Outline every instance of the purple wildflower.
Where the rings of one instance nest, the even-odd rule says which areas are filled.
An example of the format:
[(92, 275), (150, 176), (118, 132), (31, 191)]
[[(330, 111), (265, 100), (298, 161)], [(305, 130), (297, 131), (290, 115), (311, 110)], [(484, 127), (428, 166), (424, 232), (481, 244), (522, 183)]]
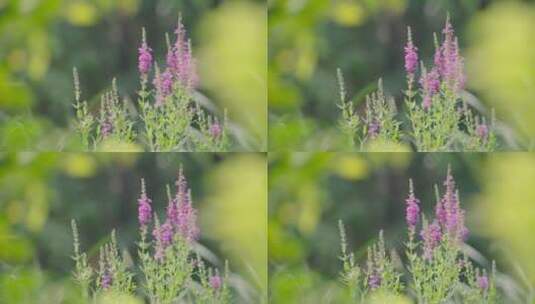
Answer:
[(212, 123), (210, 127), (210, 135), (211, 135), (213, 139), (217, 139), (221, 136), (222, 130), (220, 125), (218, 121), (216, 121)]
[(489, 285), (488, 277), (484, 274), (480, 276), (478, 274), (477, 281), (478, 286), (481, 290), (485, 291), (488, 289)]
[(156, 90), (156, 106), (161, 106), (165, 102), (165, 98), (172, 93), (174, 81), (173, 80), (173, 76), (168, 68), (164, 73), (160, 73), (159, 69), (156, 65), (156, 70), (155, 77), (153, 81), (153, 85), (155, 86)]
[(372, 291), (373, 290), (379, 288), (381, 284), (381, 277), (379, 273), (376, 273), (378, 272), (374, 270), (369, 276), (368, 279), (368, 285)]
[(172, 244), (173, 239), (173, 235), (174, 235), (172, 226), (169, 222), (165, 222), (160, 228), (159, 233), (159, 241), (162, 245), (164, 248)]
[(112, 277), (109, 271), (107, 269), (103, 274), (101, 280), (101, 286), (103, 290), (107, 290), (111, 286), (112, 282)]
[(178, 203), (176, 197), (175, 199), (171, 199), (168, 203), (167, 210), (167, 220), (174, 226), (172, 227), (177, 227), (178, 225), (178, 216), (179, 218)]
[(444, 75), (444, 64), (443, 53), (443, 49), (442, 47), (437, 45), (434, 55), (434, 65), (440, 77)]
[(417, 47), (415, 47), (412, 40), (412, 36), (410, 27), (408, 27), (408, 40), (406, 45), (404, 49), (405, 53), (405, 69), (410, 78), (413, 78), (417, 67), (418, 61)]
[(153, 236), (156, 242), (155, 249), (155, 259), (161, 261), (164, 257), (165, 249), (172, 244), (173, 239), (174, 235), (172, 225), (167, 221), (161, 226), (156, 225), (153, 231)]
[(443, 210), (439, 217), (437, 216), (442, 226), (450, 236), (453, 239), (459, 241), (465, 241), (468, 235), (468, 230), (465, 225), (464, 221), (465, 215), (465, 211), (460, 208), (459, 194), (455, 189), (455, 182), (451, 174), (451, 170), (449, 167), (446, 179), (444, 183), (446, 190), (442, 198), (441, 202)]
[(431, 107), (432, 103), (432, 97), (430, 95), (426, 94), (425, 94), (423, 98), (423, 100), (422, 105), (425, 110), (427, 110)]
[(447, 217), (446, 211), (444, 207), (444, 200), (442, 199), (438, 201), (435, 207), (435, 214), (436, 218), (441, 226), (445, 226)]
[(152, 211), (151, 204), (152, 203), (151, 199), (147, 197), (145, 183), (144, 179), (141, 180), (142, 190), (141, 195), (139, 199), (138, 200), (138, 216), (139, 222), (142, 228), (146, 230), (146, 226), (150, 223), (152, 215)]
[(182, 21), (180, 17), (175, 31), (176, 35), (176, 41), (174, 45), (168, 52), (172, 53), (167, 55), (168, 66), (176, 79), (177, 79), (184, 88), (189, 89), (196, 87), (198, 80), (195, 64), (192, 54), (191, 43), (187, 38), (185, 28)]
[(183, 49), (187, 38), (186, 34), (186, 30), (184, 25), (182, 21), (182, 16), (180, 15), (178, 20), (177, 27), (174, 32), (176, 35), (176, 40), (175, 47), (178, 49)]
[(381, 125), (380, 127), (380, 125), (379, 121), (375, 119), (374, 119), (369, 123), (368, 130), (368, 136), (373, 139), (374, 138), (376, 138), (379, 134)]
[(175, 233), (179, 233), (182, 237), (188, 241), (192, 241), (197, 239), (199, 234), (199, 229), (196, 222), (197, 212), (193, 207), (191, 201), (191, 193), (188, 188), (186, 179), (181, 168), (176, 182), (177, 192), (175, 198), (170, 201), (167, 208), (167, 222)]
[(433, 223), (425, 227), (421, 232), (421, 236), (424, 242), (424, 251), (423, 256), (428, 260), (432, 259), (433, 254), (433, 250), (439, 245), (442, 238), (441, 228), (436, 219)]
[[(439, 71), (441, 77), (445, 80), (449, 87), (457, 91), (464, 89), (465, 79), (463, 63), (464, 60), (460, 54), (459, 49), (458, 40), (454, 33), (453, 27), (451, 24), (448, 16), (444, 29), (443, 28), (444, 40), (442, 46), (440, 47), (441, 55), (439, 56), (435, 53), (435, 63)], [(440, 57), (440, 64), (437, 66), (437, 57)]]
[(101, 122), (101, 133), (103, 138), (106, 138), (110, 136), (112, 132), (113, 127), (109, 120), (107, 119), (106, 119)]
[(176, 47), (174, 46), (170, 46), (168, 49), (166, 58), (167, 68), (175, 75), (177, 75), (178, 71), (178, 68), (179, 64), (176, 52)]
[(147, 74), (150, 70), (152, 65), (152, 53), (151, 55), (152, 49), (147, 45), (146, 38), (145, 29), (143, 29), (142, 40), (142, 44), (140, 48), (139, 49), (138, 66), (140, 74), (145, 78)]
[(173, 77), (170, 71), (166, 70), (165, 72), (161, 74), (161, 81), (160, 86), (161, 84), (161, 92), (164, 98), (168, 96), (172, 93), (173, 83)]
[(209, 282), (211, 286), (214, 290), (217, 290), (221, 288), (222, 282), (221, 277), (219, 275), (215, 275), (210, 277)]
[(431, 106), (432, 102), (432, 97), (438, 93), (440, 86), (440, 77), (438, 72), (436, 68), (434, 68), (428, 73), (424, 72), (420, 80), (420, 85), (422, 86), (424, 97), (423, 101), (423, 105), (424, 109), (428, 110)]
[(482, 140), (485, 141), (487, 140), (489, 131), (487, 125), (486, 125), (482, 123), (477, 126), (476, 131), (477, 136)]
[(188, 192), (187, 199), (188, 200), (180, 202), (178, 209), (178, 224), (177, 229), (180, 234), (188, 241), (193, 241), (197, 239), (199, 234), (199, 229), (196, 222), (197, 215), (197, 211), (192, 207), (191, 200), (191, 192)]
[(188, 185), (187, 180), (183, 172), (182, 166), (179, 170), (177, 181), (176, 180), (175, 184), (177, 188), (177, 192), (176, 196), (179, 203), (180, 203), (188, 199), (187, 196), (188, 189)]
[(420, 202), (415, 196), (414, 194), (413, 183), (411, 179), (409, 182), (410, 187), (410, 191), (409, 196), (406, 200), (406, 219), (411, 235), (414, 234), (416, 224), (418, 223), (420, 210), (419, 206)]
[(436, 69), (434, 68), (433, 68), (430, 73), (427, 74), (427, 81), (426, 79), (427, 84), (427, 88), (429, 92), (431, 95), (435, 95), (439, 91), (440, 87), (440, 82), (439, 75)]

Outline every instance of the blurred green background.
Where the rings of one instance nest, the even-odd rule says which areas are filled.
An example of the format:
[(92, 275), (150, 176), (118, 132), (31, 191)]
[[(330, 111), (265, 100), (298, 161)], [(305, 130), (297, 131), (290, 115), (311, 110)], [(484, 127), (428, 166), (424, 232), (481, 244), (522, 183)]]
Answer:
[(269, 196), (268, 247), (270, 299), (271, 303), (343, 303), (347, 299), (337, 275), (341, 270), (338, 224), (340, 218), (345, 224), (350, 250), (354, 252), (358, 263), (363, 263), (366, 257), (366, 248), (377, 238), (379, 230), (383, 229), (387, 245), (404, 258), (404, 243), (407, 239), (405, 216), (405, 200), (408, 194), (408, 179), (413, 178), (416, 196), (422, 201), (423, 211), (429, 215), (434, 213), (435, 198), (434, 185), (442, 186), (449, 164), (459, 189), (462, 207), (467, 211), (467, 226), (470, 230), (470, 236), (464, 249), (477, 265), (490, 269), (490, 260), (496, 260), (498, 268), (498, 286), (506, 295), (502, 303), (534, 303), (533, 285), (535, 281), (535, 241), (532, 235), (535, 228), (535, 190), (532, 183), (535, 178), (535, 155), (528, 153), (461, 154), (423, 153), (280, 153), (269, 155)]
[(406, 27), (411, 25), (421, 60), (429, 64), (434, 53), (433, 32), (440, 32), (449, 11), (466, 62), (467, 84), (465, 99), (486, 115), (494, 107), (499, 122), (498, 129), (502, 142), (500, 149), (533, 149), (535, 141), (535, 63), (535, 1), (449, 0), (274, 0), (268, 2), (269, 20), (269, 138), (270, 150), (294, 150), (307, 151), (342, 150), (340, 132), (336, 130), (339, 96), (335, 69), (342, 68), (349, 97), (358, 105), (362, 105), (366, 95), (376, 88), (377, 80), (382, 77), (386, 92), (396, 98), (398, 109), (402, 106), (401, 90), (406, 87), (403, 65), (403, 47), (406, 42)]
[(120, 95), (135, 106), (139, 84), (137, 65), (137, 51), (141, 38), (141, 28), (146, 26), (149, 44), (153, 48), (158, 62), (164, 63), (166, 49), (165, 32), (173, 33), (180, 11), (192, 42), (194, 55), (197, 59), (200, 77), (199, 98), (219, 114), (227, 107), (232, 124), (232, 132), (237, 139), (233, 150), (265, 151), (267, 147), (267, 61), (267, 16), (264, 0), (225, 1), (219, 0), (44, 0), (0, 0), (0, 150), (81, 150), (72, 130), (74, 92), (71, 69), (76, 66), (80, 74), (82, 98), (88, 100), (90, 111), (97, 111), (101, 93), (109, 89), (113, 77), (117, 78)]
[(166, 183), (173, 187), (180, 165), (184, 165), (184, 171), (191, 187), (194, 207), (198, 209), (201, 233), (198, 249), (207, 258), (217, 257), (215, 264), (221, 267), (224, 260), (228, 258), (232, 274), (230, 280), (238, 303), (264, 303), (267, 290), (267, 172), (265, 154), (244, 153), (236, 154), (186, 153), (96, 153), (86, 154), (64, 153), (33, 153), (25, 152), (16, 154), (0, 154), (0, 303), (76, 303), (79, 295), (70, 276), (73, 269), (71, 219), (77, 219), (82, 246), (94, 267), (98, 258), (98, 247), (107, 240), (112, 229), (117, 229), (119, 246), (127, 250), (134, 260), (137, 255), (136, 243), (138, 239), (137, 200), (140, 194), (140, 178), (145, 177), (149, 196), (153, 199), (153, 209), (163, 217), (167, 203)]

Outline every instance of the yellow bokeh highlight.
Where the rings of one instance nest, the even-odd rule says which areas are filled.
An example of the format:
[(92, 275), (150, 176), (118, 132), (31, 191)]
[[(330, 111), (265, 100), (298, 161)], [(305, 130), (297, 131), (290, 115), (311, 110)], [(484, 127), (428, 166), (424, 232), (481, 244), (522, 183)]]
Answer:
[(471, 24), (470, 39), (471, 44), (466, 61), (468, 69), (468, 85), (480, 91), (484, 101), (489, 102), (496, 110), (498, 119), (507, 119), (508, 123), (517, 127), (531, 141), (535, 141), (535, 121), (533, 117), (535, 110), (535, 53), (533, 49), (535, 45), (535, 6), (511, 1), (504, 1), (495, 4), (490, 8), (479, 13)]
[(75, 1), (67, 4), (65, 10), (65, 16), (68, 21), (74, 25), (79, 26), (90, 26), (96, 23), (98, 19), (98, 12), (95, 6), (89, 2), (83, 1)]
[(532, 256), (535, 252), (535, 242), (532, 235), (535, 230), (535, 188), (532, 183), (535, 179), (535, 155), (527, 153), (509, 153), (507, 154), (495, 154), (491, 157), (487, 169), (482, 171), (482, 178), (484, 183), (483, 192), (477, 199), (478, 203), (478, 214), (483, 224), (480, 230), (481, 233), (499, 240), (507, 261), (512, 261), (512, 266), (520, 265), (531, 281), (531, 284), (535, 283), (535, 260)]
[(37, 80), (42, 78), (48, 70), (49, 65), (51, 60), (51, 52), (48, 44), (49, 40), (48, 34), (44, 31), (40, 30), (37, 30), (29, 34), (28, 38), (29, 60), (27, 68), (28, 70), (28, 74), (32, 79)]
[(366, 152), (411, 152), (412, 150), (411, 148), (408, 144), (391, 142), (390, 141), (376, 140), (371, 140), (373, 141), (368, 142), (366, 146), (364, 147)]
[(99, 293), (96, 303), (101, 304), (114, 304), (118, 303), (125, 304), (142, 304), (145, 302), (144, 301), (131, 295), (127, 294), (112, 292), (104, 292), (100, 294)]
[(76, 177), (90, 177), (94, 175), (97, 168), (95, 158), (90, 156), (87, 154), (67, 154), (63, 160), (63, 168), (66, 173), (71, 176)]
[(139, 9), (140, 4), (140, 0), (117, 0), (116, 3), (118, 9), (122, 12), (128, 15), (134, 15)]
[(36, 233), (41, 231), (45, 224), (48, 217), (49, 206), (48, 199), (48, 190), (45, 184), (41, 182), (36, 181), (29, 184), (26, 189), (25, 198), (26, 203), (25, 205), (27, 209), (26, 214), (25, 224), (29, 231)]
[(366, 161), (361, 157), (357, 155), (351, 154), (344, 154), (339, 157), (333, 159), (333, 170), (335, 173), (343, 178), (350, 180), (359, 180), (365, 178), (368, 174), (368, 167)]
[(111, 140), (105, 140), (99, 144), (97, 148), (99, 152), (143, 152), (143, 148), (140, 146), (134, 143), (130, 143)]
[(331, 15), (334, 21), (343, 26), (356, 26), (362, 24), (365, 20), (365, 12), (361, 5), (355, 1), (339, 1), (334, 4), (331, 9)]
[(408, 297), (401, 295), (390, 294), (385, 292), (377, 292), (369, 295), (365, 303), (370, 304), (410, 304), (415, 303), (408, 298)]
[(241, 1), (230, 1), (225, 3), (215, 10), (209, 13), (203, 18), (201, 26), (201, 46), (198, 53), (198, 62), (200, 69), (201, 86), (213, 92), (215, 101), (220, 101), (223, 107), (228, 108), (230, 120), (239, 122), (254, 136), (250, 139), (256, 146), (267, 147), (267, 16), (265, 6)]
[[(319, 200), (320, 196), (320, 192), (316, 184), (310, 183), (305, 183), (298, 191), (298, 196), (299, 200), (298, 204), (299, 210), (296, 221), (299, 231), (305, 235), (310, 235), (315, 231), (320, 219), (322, 208), (321, 203)], [(294, 204), (288, 205), (290, 206)]]
[(223, 249), (230, 257), (230, 268), (239, 270), (265, 294), (267, 290), (267, 170), (265, 154), (239, 154), (229, 158), (218, 166), (206, 182), (209, 192), (206, 202), (199, 213), (203, 235), (222, 241)]

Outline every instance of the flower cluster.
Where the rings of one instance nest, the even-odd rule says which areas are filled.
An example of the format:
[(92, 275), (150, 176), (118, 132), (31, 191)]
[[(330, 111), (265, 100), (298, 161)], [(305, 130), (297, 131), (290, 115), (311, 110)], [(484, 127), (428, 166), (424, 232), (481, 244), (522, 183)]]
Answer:
[(138, 50), (138, 68), (141, 86), (137, 105), (128, 104), (128, 100), (120, 101), (115, 82), (112, 91), (105, 93), (102, 97), (98, 118), (89, 112), (87, 102), (80, 102), (81, 95), (78, 72), (74, 69), (76, 124), (76, 129), (80, 136), (84, 149), (97, 149), (102, 147), (104, 143), (118, 144), (123, 143), (144, 145), (150, 151), (226, 151), (230, 145), (226, 109), (221, 118), (208, 113), (195, 98), (195, 89), (199, 83), (191, 44), (180, 17), (175, 33), (175, 40), (172, 44), (167, 34), (167, 53), (164, 67), (160, 66), (155, 60), (152, 48), (148, 45), (145, 29), (143, 29), (141, 44)]
[(396, 143), (400, 141), (400, 123), (395, 118), (397, 112), (394, 99), (385, 95), (381, 78), (378, 82), (378, 90), (370, 95), (366, 96), (366, 102), (365, 115), (361, 118), (355, 110), (352, 102), (346, 102), (345, 90), (342, 73), (338, 69), (338, 79), (340, 90), (341, 103), (338, 105), (342, 111), (342, 117), (338, 123), (342, 131), (348, 139), (348, 145), (353, 148), (358, 144), (360, 149), (364, 149), (367, 142), (392, 142)]
[[(407, 42), (404, 48), (404, 65), (407, 81), (407, 89), (404, 93), (408, 119), (408, 124), (400, 131), (401, 123), (396, 116), (397, 112), (394, 102), (389, 102), (384, 96), (382, 86), (378, 85), (378, 92), (367, 98), (379, 98), (379, 102), (366, 103), (366, 117), (361, 118), (353, 108), (353, 103), (346, 100), (346, 94), (341, 74), (338, 70), (338, 78), (340, 85), (342, 114), (341, 121), (341, 130), (347, 138), (350, 147), (364, 149), (376, 142), (399, 144), (401, 139), (418, 151), (490, 151), (497, 148), (493, 110), (489, 124), (485, 117), (474, 114), (463, 98), (466, 77), (464, 73), (464, 60), (460, 53), (459, 43), (448, 16), (442, 32), (443, 40), (440, 44), (435, 34), (435, 50), (432, 67), (426, 67), (424, 63), (419, 61), (418, 49), (414, 42), (410, 26), (408, 29)], [(371, 120), (368, 113), (373, 113)], [(383, 131), (388, 125), (389, 129)]]
[[(187, 183), (181, 168), (176, 184), (177, 188), (177, 192), (174, 198), (169, 197), (165, 221), (161, 226), (158, 222), (154, 228), (152, 234), (156, 242), (155, 253), (155, 258), (160, 261), (164, 258), (166, 249), (175, 241), (177, 235), (183, 240), (189, 243), (196, 241), (199, 235), (199, 229), (196, 222), (197, 212), (192, 206), (191, 197), (191, 192), (187, 187)], [(142, 196), (139, 201), (141, 210), (142, 199), (146, 193), (142, 192)], [(141, 220), (140, 223), (143, 227)]]
[(397, 270), (392, 261), (394, 257), (387, 256), (383, 236), (381, 230), (378, 243), (368, 248), (368, 256), (366, 267), (362, 268), (356, 264), (353, 254), (348, 253), (346, 235), (342, 223), (339, 223), (342, 247), (342, 260), (343, 266), (342, 279), (349, 289), (351, 296), (359, 303), (365, 303), (378, 294), (399, 295), (403, 292), (414, 296), (419, 303), (436, 304), (459, 300), (463, 303), (499, 303), (495, 282), (495, 264), (489, 276), (486, 271), (476, 268), (461, 249), (468, 236), (468, 230), (465, 225), (465, 211), (460, 207), (459, 195), (449, 168), (444, 183), (444, 194), (439, 197), (437, 188), (437, 200), (434, 219), (429, 220), (421, 213), (420, 200), (415, 196), (412, 180), (409, 181), (409, 194), (405, 201), (406, 209), (405, 217), (408, 228), (408, 238), (406, 256), (408, 265), (409, 275), (405, 280), (408, 290), (404, 290), (401, 272)]
[[(187, 303), (231, 303), (231, 297), (228, 285), (228, 264), (222, 276), (218, 270), (206, 266), (198, 253), (194, 252), (193, 247), (199, 236), (199, 230), (196, 219), (198, 211), (192, 206), (191, 193), (181, 168), (176, 182), (177, 190), (173, 197), (168, 186), (168, 202), (165, 221), (161, 224), (159, 217), (153, 213), (152, 201), (147, 192), (145, 181), (141, 179), (141, 192), (138, 202), (138, 219), (140, 227), (139, 258), (139, 268), (144, 277), (138, 285), (144, 286), (141, 290), (151, 303), (166, 304), (175, 303), (178, 298), (187, 299)], [(103, 245), (100, 250), (99, 265), (98, 270), (93, 270), (88, 264), (86, 254), (80, 251), (80, 244), (76, 224), (73, 219), (72, 224), (74, 239), (74, 258), (76, 265), (74, 276), (75, 280), (81, 287), (84, 297), (88, 303), (92, 296), (95, 301), (100, 296), (109, 292), (134, 295), (137, 289), (134, 280), (134, 272), (119, 253), (115, 232), (111, 233), (111, 241)], [(149, 232), (152, 225), (152, 233)]]

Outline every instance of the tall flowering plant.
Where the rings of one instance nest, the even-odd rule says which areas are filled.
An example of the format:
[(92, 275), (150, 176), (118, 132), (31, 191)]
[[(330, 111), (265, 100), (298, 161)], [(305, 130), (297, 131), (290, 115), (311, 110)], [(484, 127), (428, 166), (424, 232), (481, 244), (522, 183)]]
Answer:
[[(464, 72), (464, 60), (460, 53), (458, 40), (448, 17), (442, 32), (443, 40), (441, 44), (435, 34), (435, 50), (432, 67), (427, 67), (423, 62), (419, 62), (418, 49), (414, 43), (410, 27), (407, 31), (407, 42), (404, 48), (404, 65), (407, 82), (407, 88), (404, 93), (407, 110), (408, 126), (404, 127), (401, 136), (397, 128), (402, 124), (396, 121), (396, 111), (394, 102), (383, 102), (372, 103), (371, 112), (368, 101), (366, 108), (366, 118), (361, 118), (353, 108), (352, 103), (347, 101), (340, 70), (338, 71), (342, 103), (341, 129), (350, 139), (351, 146), (363, 149), (365, 143), (378, 138), (393, 143), (400, 143), (400, 138), (413, 145), (417, 151), (491, 151), (496, 149), (497, 145), (494, 112), (492, 111), (490, 119), (474, 114), (472, 110), (463, 99), (461, 94), (464, 89), (466, 78)], [(369, 119), (369, 112), (388, 113), (388, 115), (375, 115), (375, 119)], [(380, 84), (378, 92), (371, 95), (385, 96)], [(360, 146), (355, 145), (354, 137), (358, 137)], [(396, 132), (392, 132), (392, 126), (396, 127)]]
[(134, 267), (128, 265), (119, 253), (115, 233), (112, 232), (110, 242), (101, 247), (97, 271), (88, 264), (87, 255), (81, 252), (77, 226), (73, 219), (72, 226), (74, 237), (74, 253), (75, 269), (73, 273), (75, 281), (80, 285), (85, 299), (96, 298), (102, 294), (109, 292), (145, 296), (150, 303), (165, 304), (174, 303), (180, 299), (182, 303), (231, 303), (231, 296), (228, 284), (228, 264), (221, 275), (219, 270), (207, 266), (193, 248), (200, 232), (196, 222), (197, 212), (192, 206), (191, 193), (181, 169), (176, 184), (176, 195), (172, 195), (168, 186), (168, 202), (165, 219), (163, 223), (153, 211), (153, 204), (147, 192), (144, 180), (141, 180), (141, 192), (138, 202), (138, 215), (140, 238), (138, 245), (139, 269), (143, 276), (136, 287), (134, 280)]
[[(353, 298), (359, 303), (364, 303), (378, 294), (399, 295), (403, 293), (410, 294), (419, 303), (431, 304), (446, 303), (499, 303), (495, 280), (496, 268), (494, 262), (489, 272), (475, 267), (461, 249), (468, 236), (468, 230), (465, 224), (465, 212), (460, 205), (459, 194), (449, 169), (444, 185), (444, 192), (441, 197), (436, 186), (437, 201), (434, 218), (427, 219), (421, 212), (421, 201), (416, 197), (411, 179), (409, 183), (409, 195), (405, 201), (408, 238), (406, 245), (406, 277), (402, 276), (403, 271), (402, 266), (395, 267), (391, 258), (386, 254), (382, 231), (380, 234), (378, 243), (369, 249), (366, 267), (357, 266), (353, 253), (348, 253), (346, 235), (342, 222), (339, 222), (341, 240), (342, 280), (348, 288)], [(404, 281), (408, 288), (402, 285)]]
[(79, 77), (74, 68), (76, 128), (86, 149), (97, 149), (102, 142), (107, 141), (127, 143), (140, 143), (150, 151), (224, 151), (229, 149), (230, 143), (228, 131), (228, 122), (226, 110), (221, 118), (208, 114), (194, 98), (195, 90), (198, 84), (195, 60), (192, 53), (192, 46), (180, 17), (173, 42), (166, 34), (167, 50), (165, 65), (161, 66), (155, 61), (152, 49), (147, 42), (145, 29), (142, 30), (141, 44), (138, 50), (138, 69), (140, 76), (140, 89), (138, 93), (138, 115), (134, 115), (127, 108), (127, 103), (120, 100), (114, 79), (112, 90), (103, 95), (98, 117), (90, 113), (86, 102), (80, 99), (81, 95)]
[(342, 116), (339, 122), (340, 128), (344, 134), (350, 147), (358, 147), (362, 150), (368, 142), (376, 140), (385, 142), (388, 141), (396, 143), (400, 142), (400, 123), (395, 119), (397, 112), (394, 99), (385, 95), (383, 88), (382, 80), (378, 80), (378, 90), (370, 95), (366, 96), (366, 105), (364, 117), (359, 117), (355, 110), (352, 102), (346, 102), (346, 92), (342, 72), (338, 69), (337, 73), (340, 90), (340, 103), (338, 106), (342, 112)]

